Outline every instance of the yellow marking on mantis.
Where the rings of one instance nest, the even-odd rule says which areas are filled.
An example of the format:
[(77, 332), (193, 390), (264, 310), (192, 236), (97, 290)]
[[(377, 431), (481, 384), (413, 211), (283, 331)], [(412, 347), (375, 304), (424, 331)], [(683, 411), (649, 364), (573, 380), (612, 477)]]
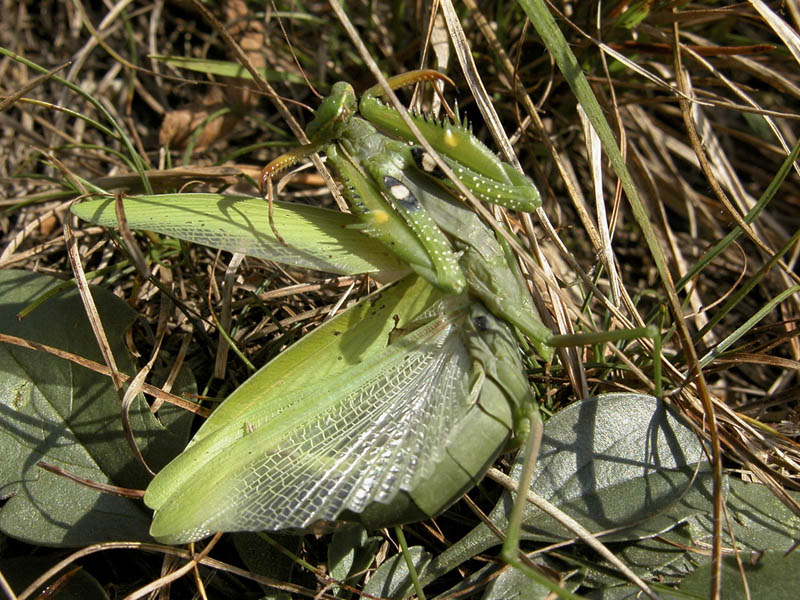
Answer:
[(444, 130), (443, 135), (443, 140), (444, 144), (452, 148), (457, 148), (460, 142), (458, 135), (453, 130), (448, 127)]
[(377, 210), (375, 211), (371, 211), (370, 216), (373, 223), (379, 225), (384, 224), (389, 221), (389, 216), (386, 211)]

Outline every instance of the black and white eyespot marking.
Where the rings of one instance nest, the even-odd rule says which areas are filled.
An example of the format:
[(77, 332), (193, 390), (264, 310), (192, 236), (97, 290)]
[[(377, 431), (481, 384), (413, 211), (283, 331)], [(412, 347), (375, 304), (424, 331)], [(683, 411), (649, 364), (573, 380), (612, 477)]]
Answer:
[(390, 176), (384, 176), (384, 183), (392, 197), (404, 208), (410, 212), (418, 211), (420, 207), (418, 200), (411, 192), (406, 185), (395, 178)]
[(411, 150), (412, 156), (418, 168), (428, 174), (439, 179), (444, 179), (445, 177), (444, 173), (429, 153), (419, 146), (414, 146)]

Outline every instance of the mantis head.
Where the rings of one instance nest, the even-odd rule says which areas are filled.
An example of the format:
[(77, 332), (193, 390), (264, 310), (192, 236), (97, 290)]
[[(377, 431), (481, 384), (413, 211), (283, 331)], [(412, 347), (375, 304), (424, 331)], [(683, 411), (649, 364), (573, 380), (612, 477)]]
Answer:
[(351, 85), (345, 82), (338, 82), (332, 87), (331, 94), (325, 98), (315, 113), (315, 118), (307, 125), (306, 132), (308, 138), (314, 142), (333, 139), (338, 137), (341, 126), (347, 123), (349, 119), (357, 110), (356, 95)]

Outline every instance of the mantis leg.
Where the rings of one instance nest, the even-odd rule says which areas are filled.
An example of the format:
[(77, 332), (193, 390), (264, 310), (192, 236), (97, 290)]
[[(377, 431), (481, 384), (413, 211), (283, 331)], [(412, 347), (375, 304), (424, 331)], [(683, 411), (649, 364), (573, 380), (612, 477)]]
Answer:
[(274, 200), (272, 183), (273, 177), (282, 171), (319, 150), (321, 146), (320, 144), (309, 144), (286, 153), (280, 156), (265, 166), (260, 176), (260, 184), (262, 196), (268, 199), (268, 216), (270, 228), (275, 236), (281, 244), (286, 245), (285, 241), (278, 231), (274, 221)]
[[(478, 197), (487, 202), (500, 204), (513, 210), (533, 211), (541, 205), (540, 194), (530, 179), (499, 159), (492, 151), (473, 135), (468, 124), (460, 119), (457, 111), (448, 118), (442, 120), (411, 114), (411, 118), (422, 134), (464, 184)], [(379, 128), (413, 143), (417, 141), (400, 115), (394, 108), (383, 103), (380, 98), (384, 93), (382, 86), (376, 85), (371, 88), (360, 98), (359, 110), (364, 117)], [(446, 81), (452, 84), (451, 80), (437, 71), (423, 70), (410, 72), (387, 79), (390, 88), (395, 89), (423, 81)], [(417, 166), (424, 172), (440, 180), (442, 184), (450, 189), (454, 187), (440, 172), (433, 158), (423, 152), (414, 156)]]

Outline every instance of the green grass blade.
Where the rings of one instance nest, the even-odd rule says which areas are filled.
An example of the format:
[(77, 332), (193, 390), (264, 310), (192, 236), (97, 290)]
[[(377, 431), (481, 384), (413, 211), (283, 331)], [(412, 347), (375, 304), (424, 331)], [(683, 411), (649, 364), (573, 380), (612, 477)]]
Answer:
[[(173, 66), (196, 72), (217, 76), (238, 78), (252, 80), (252, 76), (244, 66), (234, 62), (210, 59), (200, 59), (192, 57), (157, 55), (152, 55), (148, 58), (151, 58)], [(301, 84), (306, 83), (302, 78), (293, 73), (262, 68), (258, 70), (267, 81)]]

